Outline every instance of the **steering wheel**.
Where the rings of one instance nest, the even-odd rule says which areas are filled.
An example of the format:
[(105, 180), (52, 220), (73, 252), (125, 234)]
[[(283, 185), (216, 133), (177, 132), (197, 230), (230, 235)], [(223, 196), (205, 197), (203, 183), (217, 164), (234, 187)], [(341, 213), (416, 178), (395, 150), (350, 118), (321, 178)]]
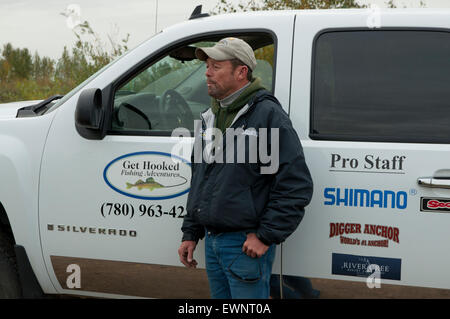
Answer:
[(161, 101), (162, 108), (167, 116), (168, 114), (169, 119), (174, 121), (171, 126), (173, 128), (180, 127), (184, 127), (190, 130), (193, 130), (194, 124), (194, 118), (190, 108), (188, 104), (184, 98), (176, 91), (172, 89), (167, 89), (162, 96)]
[(120, 104), (115, 113), (115, 117), (117, 122), (119, 126), (123, 127), (125, 123), (119, 119), (119, 112), (122, 107), (127, 109), (131, 111), (132, 113), (136, 114), (140, 117), (144, 119), (148, 126), (148, 129), (151, 130), (152, 128), (151, 122), (146, 114), (136, 107), (126, 102), (124, 102)]

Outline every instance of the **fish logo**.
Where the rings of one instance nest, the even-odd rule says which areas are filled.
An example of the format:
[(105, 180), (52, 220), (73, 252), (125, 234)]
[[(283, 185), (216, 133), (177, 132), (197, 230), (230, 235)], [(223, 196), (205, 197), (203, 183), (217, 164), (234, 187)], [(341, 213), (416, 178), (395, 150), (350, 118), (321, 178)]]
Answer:
[(107, 186), (116, 192), (129, 197), (145, 200), (164, 200), (181, 196), (189, 192), (191, 173), (191, 163), (187, 160), (181, 157), (168, 153), (156, 151), (144, 151), (125, 154), (114, 159), (108, 163), (103, 171), (103, 178)]
[(148, 178), (147, 178), (145, 182), (140, 179), (134, 184), (128, 183), (126, 183), (127, 187), (127, 189), (131, 189), (132, 187), (136, 187), (139, 189), (137, 190), (148, 189), (151, 191), (152, 191), (157, 188), (164, 188), (165, 186), (155, 181), (154, 178), (150, 177)]
[(130, 189), (133, 187), (137, 187), (139, 191), (140, 190), (145, 189), (143, 188), (148, 189), (151, 191), (158, 188), (166, 188), (175, 187), (183, 185), (187, 183), (187, 179), (183, 176), (179, 176), (179, 178), (183, 179), (184, 181), (180, 183), (175, 185), (165, 186), (157, 182), (151, 177), (147, 178), (145, 182), (144, 181), (140, 179), (134, 184), (128, 183), (129, 182), (126, 183), (127, 187), (125, 188)]

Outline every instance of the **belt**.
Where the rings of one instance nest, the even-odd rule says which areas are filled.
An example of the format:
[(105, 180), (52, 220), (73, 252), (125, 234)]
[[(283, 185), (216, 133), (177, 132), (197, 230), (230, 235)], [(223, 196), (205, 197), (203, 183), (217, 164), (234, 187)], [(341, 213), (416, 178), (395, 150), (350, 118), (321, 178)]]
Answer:
[(256, 233), (256, 230), (252, 229), (240, 229), (242, 230), (236, 229), (224, 229), (216, 228), (208, 226), (205, 226), (205, 229), (209, 236), (210, 235), (217, 235), (222, 233), (233, 232), (244, 231), (242, 232), (248, 233), (252, 232)]
[(216, 235), (227, 232), (226, 230), (225, 232), (225, 230), (212, 227), (208, 227), (210, 226), (206, 227), (205, 228), (205, 229), (209, 236), (210, 235)]

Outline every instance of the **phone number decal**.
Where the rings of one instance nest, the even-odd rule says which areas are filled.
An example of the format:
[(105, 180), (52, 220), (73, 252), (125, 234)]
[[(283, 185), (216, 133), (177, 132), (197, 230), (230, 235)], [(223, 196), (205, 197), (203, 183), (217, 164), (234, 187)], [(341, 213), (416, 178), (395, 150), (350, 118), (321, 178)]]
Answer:
[(162, 205), (151, 205), (141, 204), (135, 208), (135, 205), (127, 203), (103, 203), (101, 206), (101, 214), (104, 218), (111, 217), (116, 217), (120, 216), (127, 217), (131, 219), (136, 216), (141, 217), (152, 217), (159, 218), (165, 216), (175, 218), (182, 218), (186, 215), (184, 206), (173, 206), (168, 209), (163, 209)]

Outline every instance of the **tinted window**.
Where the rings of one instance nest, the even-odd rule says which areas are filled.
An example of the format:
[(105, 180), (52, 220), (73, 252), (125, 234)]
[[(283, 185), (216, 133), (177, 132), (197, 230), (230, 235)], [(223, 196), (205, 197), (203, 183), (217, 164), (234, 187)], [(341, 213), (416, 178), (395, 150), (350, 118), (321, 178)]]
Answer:
[(345, 31), (324, 33), (317, 38), (314, 51), (311, 137), (322, 139), (419, 142), (450, 142), (450, 33), (435, 31), (381, 31)]

